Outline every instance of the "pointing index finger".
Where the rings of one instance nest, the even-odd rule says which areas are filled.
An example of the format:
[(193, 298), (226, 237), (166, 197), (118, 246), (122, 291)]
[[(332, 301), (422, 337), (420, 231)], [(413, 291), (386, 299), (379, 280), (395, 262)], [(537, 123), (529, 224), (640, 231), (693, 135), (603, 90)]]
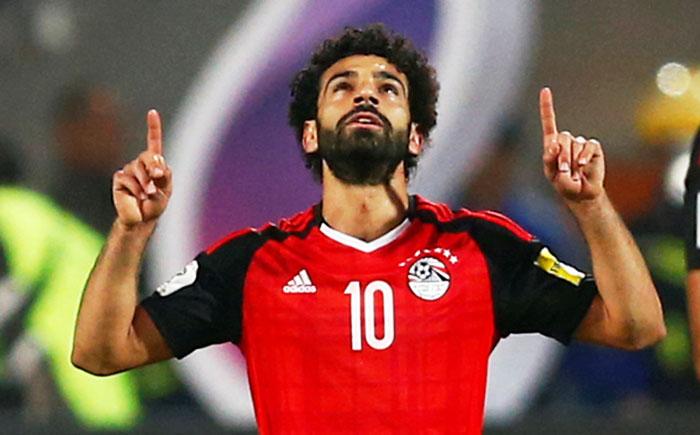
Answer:
[(558, 133), (556, 122), (552, 92), (548, 87), (544, 87), (540, 92), (540, 114), (543, 134), (543, 138), (546, 144), (552, 141)]
[(158, 155), (162, 155), (162, 135), (160, 115), (155, 109), (148, 110), (147, 119), (148, 130), (147, 137), (147, 150), (152, 152)]

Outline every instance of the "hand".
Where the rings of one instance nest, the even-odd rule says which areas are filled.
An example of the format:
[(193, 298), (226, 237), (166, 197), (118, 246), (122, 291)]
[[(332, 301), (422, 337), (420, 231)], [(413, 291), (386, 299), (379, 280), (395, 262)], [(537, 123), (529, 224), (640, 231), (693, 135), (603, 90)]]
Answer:
[(570, 203), (580, 203), (592, 200), (599, 199), (604, 192), (603, 183), (605, 171), (604, 157), (601, 145), (597, 140), (585, 138), (581, 136), (575, 137), (567, 131), (561, 132), (557, 130), (552, 93), (549, 88), (543, 88), (540, 93), (540, 112), (543, 135), (543, 154), (544, 174), (559, 194)]
[(113, 175), (113, 199), (117, 214), (117, 221), (128, 228), (143, 223), (148, 223), (154, 221), (164, 212), (172, 192), (172, 174), (162, 155), (162, 136), (160, 116), (156, 110), (150, 110), (147, 115), (148, 132), (147, 137), (147, 149)]

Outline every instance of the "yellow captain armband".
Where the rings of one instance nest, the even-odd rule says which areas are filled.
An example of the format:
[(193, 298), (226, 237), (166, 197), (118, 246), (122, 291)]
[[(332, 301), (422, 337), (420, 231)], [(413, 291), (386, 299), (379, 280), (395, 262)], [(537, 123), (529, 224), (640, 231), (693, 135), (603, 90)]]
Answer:
[(546, 272), (571, 283), (577, 286), (580, 285), (581, 280), (585, 277), (585, 274), (573, 267), (561, 262), (545, 247), (540, 251), (539, 255), (534, 264)]

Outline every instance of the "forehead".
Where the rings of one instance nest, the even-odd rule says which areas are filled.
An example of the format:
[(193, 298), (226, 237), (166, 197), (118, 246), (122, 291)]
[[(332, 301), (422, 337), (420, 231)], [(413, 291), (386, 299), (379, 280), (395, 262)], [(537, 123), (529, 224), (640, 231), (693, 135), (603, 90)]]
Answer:
[(407, 77), (395, 66), (386, 59), (382, 57), (374, 55), (352, 55), (339, 60), (328, 68), (321, 76), (321, 84), (326, 83), (328, 79), (339, 73), (346, 71), (365, 72), (373, 73), (378, 72), (386, 72), (396, 76), (406, 85), (408, 84)]

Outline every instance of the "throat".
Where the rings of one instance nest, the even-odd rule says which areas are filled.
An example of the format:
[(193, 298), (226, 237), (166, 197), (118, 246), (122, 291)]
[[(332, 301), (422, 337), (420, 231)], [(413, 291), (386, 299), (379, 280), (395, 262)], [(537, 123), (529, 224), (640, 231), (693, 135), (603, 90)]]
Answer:
[(324, 195), (322, 211), (326, 223), (335, 230), (366, 242), (371, 242), (383, 236), (399, 225), (405, 220), (408, 210), (408, 196), (405, 191), (401, 194), (392, 189), (391, 185), (376, 186), (346, 189), (342, 195), (333, 195), (331, 199)]
[(407, 216), (409, 205), (409, 200), (407, 186), (403, 163), (399, 164), (389, 181), (383, 184), (375, 185), (354, 185), (346, 183), (335, 177), (324, 160), (323, 165), (323, 184), (322, 215), (329, 227), (344, 234), (366, 242), (372, 242), (398, 226)]

